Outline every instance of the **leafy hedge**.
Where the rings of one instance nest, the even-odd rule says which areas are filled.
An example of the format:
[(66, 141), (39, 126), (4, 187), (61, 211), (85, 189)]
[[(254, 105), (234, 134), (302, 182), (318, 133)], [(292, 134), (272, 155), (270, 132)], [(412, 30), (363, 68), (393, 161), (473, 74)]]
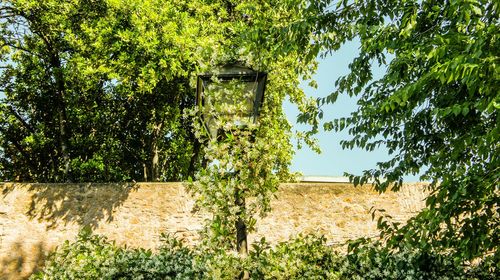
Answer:
[(101, 236), (93, 235), (88, 231), (82, 231), (74, 243), (66, 242), (55, 251), (42, 271), (35, 275), (31, 279), (165, 279), (238, 279), (242, 271), (248, 271), (252, 279), (409, 279), (478, 279), (499, 279), (499, 256), (492, 256), (470, 268), (454, 263), (447, 255), (421, 251), (417, 249), (403, 248), (396, 252), (390, 251), (377, 243), (360, 243), (353, 247), (347, 254), (326, 245), (325, 238), (310, 235), (298, 237), (288, 242), (284, 242), (272, 247), (263, 240), (253, 245), (247, 258), (241, 259), (237, 254), (220, 249), (205, 247), (190, 248), (183, 246), (181, 242), (168, 236), (163, 236), (163, 244), (155, 254), (151, 250), (121, 248)]
[(322, 237), (318, 237), (311, 235), (301, 236), (288, 242), (283, 242), (272, 248), (263, 239), (260, 243), (254, 244), (248, 260), (251, 276), (255, 279), (339, 279), (338, 263), (341, 263), (342, 257), (330, 247), (325, 245), (326, 239)]
[(203, 279), (206, 274), (205, 270), (197, 261), (198, 257), (194, 251), (184, 246), (177, 239), (162, 236), (163, 244), (156, 254), (149, 250), (120, 248), (102, 236), (92, 235), (90, 231), (80, 231), (77, 240), (73, 243), (66, 242), (55, 251), (42, 271), (32, 276), (31, 279), (55, 279), (59, 280), (82, 279), (161, 279)]

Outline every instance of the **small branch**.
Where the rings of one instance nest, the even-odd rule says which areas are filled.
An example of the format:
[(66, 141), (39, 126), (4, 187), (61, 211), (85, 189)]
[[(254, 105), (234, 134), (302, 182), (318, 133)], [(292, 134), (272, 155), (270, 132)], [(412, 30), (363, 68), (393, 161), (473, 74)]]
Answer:
[(25, 121), (15, 110), (12, 106), (8, 106), (9, 111), (13, 114), (15, 118), (19, 120), (25, 128), (26, 128), (32, 133), (36, 133), (34, 128)]
[[(28, 154), (24, 149), (21, 144), (18, 143), (18, 141), (11, 139), (7, 139), (7, 141), (11, 142), (14, 146), (21, 154), (25, 160), (25, 161), (31, 168), (36, 169), (34, 165), (34, 163), (31, 159)], [(6, 134), (6, 130), (1, 127), (0, 128), (0, 132), (3, 132), (1, 133)]]

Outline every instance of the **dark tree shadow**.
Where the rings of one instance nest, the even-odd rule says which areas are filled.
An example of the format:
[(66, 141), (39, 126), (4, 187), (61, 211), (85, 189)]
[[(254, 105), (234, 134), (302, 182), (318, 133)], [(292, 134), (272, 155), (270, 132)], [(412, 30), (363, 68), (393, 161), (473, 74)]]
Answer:
[(29, 193), (30, 197), (30, 203), (29, 208), (25, 214), (31, 218), (49, 222), (47, 227), (50, 229), (62, 224), (75, 223), (82, 226), (88, 226), (94, 230), (100, 221), (104, 221), (109, 222), (113, 221), (113, 210), (123, 204), (128, 197), (131, 191), (137, 190), (138, 186), (132, 183), (109, 183), (103, 184), (91, 183), (69, 184), (40, 184), (10, 183), (1, 185), (4, 199), (10, 193), (17, 189), (23, 189)]
[(37, 272), (44, 264), (47, 258), (47, 251), (42, 241), (27, 248), (23, 248), (21, 241), (18, 242), (13, 243), (8, 250), (9, 254), (5, 256), (0, 257), (0, 280), (21, 280), (28, 279), (32, 274)]

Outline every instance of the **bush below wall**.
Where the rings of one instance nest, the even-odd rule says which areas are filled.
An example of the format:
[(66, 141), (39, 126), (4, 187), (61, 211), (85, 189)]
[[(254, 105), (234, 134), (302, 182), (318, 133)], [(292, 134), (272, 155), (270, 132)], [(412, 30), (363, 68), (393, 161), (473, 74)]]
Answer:
[(273, 247), (264, 241), (253, 244), (248, 258), (240, 259), (237, 254), (201, 246), (186, 248), (180, 241), (168, 236), (163, 236), (162, 245), (156, 253), (143, 249), (129, 249), (117, 246), (102, 236), (93, 235), (88, 231), (82, 231), (74, 243), (67, 242), (60, 246), (50, 258), (43, 270), (30, 278), (39, 280), (60, 279), (155, 279), (238, 279), (241, 271), (249, 271), (251, 279), (405, 279), (409, 280), (418, 279), (498, 279), (499, 273), (493, 257), (468, 268), (455, 264), (446, 255), (422, 251), (417, 248), (404, 248), (397, 252), (391, 252), (373, 243), (362, 244), (346, 254), (326, 245), (326, 239), (312, 235), (302, 236), (287, 242), (283, 242)]

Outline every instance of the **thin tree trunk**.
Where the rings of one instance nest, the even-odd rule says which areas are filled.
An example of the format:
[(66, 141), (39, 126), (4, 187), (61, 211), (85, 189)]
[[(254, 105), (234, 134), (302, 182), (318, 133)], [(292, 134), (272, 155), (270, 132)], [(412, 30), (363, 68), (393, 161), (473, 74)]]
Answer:
[[(247, 228), (245, 223), (241, 216), (245, 210), (245, 200), (242, 194), (242, 191), (236, 188), (235, 193), (235, 202), (236, 206), (240, 209), (239, 213), (238, 218), (235, 225), (236, 229), (236, 249), (238, 253), (241, 257), (246, 258), (248, 255), (247, 232)], [(245, 270), (241, 272), (240, 278), (245, 280), (249, 279), (249, 272)]]
[(51, 66), (53, 67), (54, 75), (56, 86), (56, 102), (58, 118), (60, 145), (60, 149), (63, 160), (63, 174), (62, 180), (65, 181), (69, 180), (68, 175), (70, 168), (70, 162), (69, 145), (67, 124), (67, 120), (65, 98), (65, 86), (63, 72), (60, 60), (58, 55), (52, 55)]
[[(201, 150), (201, 143), (196, 139), (195, 141), (194, 139), (193, 149), (193, 153), (190, 162), (188, 170), (188, 176), (193, 177), (194, 177), (196, 169), (196, 164), (199, 159), (200, 154)], [(206, 165), (202, 164), (202, 167), (206, 167)]]
[(154, 142), (152, 151), (153, 155), (151, 163), (151, 180), (154, 182), (158, 182), (159, 180), (159, 149), (157, 148), (157, 144), (156, 139)]
[(145, 163), (143, 163), (143, 176), (144, 182), (147, 182), (148, 180), (148, 171), (147, 164)]
[(151, 155), (152, 153), (151, 162), (151, 181), (155, 182), (159, 181), (160, 177), (160, 172), (159, 157), (160, 151), (158, 147), (158, 142), (160, 137), (160, 133), (162, 128), (162, 123), (154, 124), (151, 142)]

